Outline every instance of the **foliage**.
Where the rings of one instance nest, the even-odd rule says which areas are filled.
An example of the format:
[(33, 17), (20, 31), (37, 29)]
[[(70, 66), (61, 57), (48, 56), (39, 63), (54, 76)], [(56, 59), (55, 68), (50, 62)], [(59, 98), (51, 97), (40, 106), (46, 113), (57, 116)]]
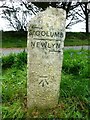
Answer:
[(2, 59), (2, 68), (6, 69), (4, 68), (10, 68), (14, 63), (15, 55), (13, 54), (11, 54), (7, 56), (3, 56)]
[[(87, 75), (87, 71), (86, 71), (88, 63), (87, 60), (88, 52), (85, 50), (76, 51), (74, 50), (66, 50), (68, 51), (64, 51), (64, 61), (62, 75), (61, 80), (60, 91), (59, 104), (54, 108), (49, 110), (41, 111), (43, 110), (39, 111), (36, 108), (31, 114), (31, 115), (28, 113), (26, 105), (27, 103), (26, 98), (27, 100), (27, 87), (26, 82), (27, 82), (26, 78), (27, 74), (27, 69), (26, 65), (23, 64), (23, 66), (18, 68), (19, 67), (14, 67), (6, 69), (2, 69), (3, 76), (2, 77), (2, 117), (4, 118), (13, 119), (17, 119), (17, 120), (21, 118), (26, 119), (28, 114), (29, 118), (30, 116), (34, 118), (53, 118), (79, 119), (83, 119), (88, 120), (89, 110), (89, 103), (90, 105), (89, 98), (90, 100), (89, 94), (89, 90), (88, 85), (89, 79)], [(78, 72), (69, 70), (70, 65), (76, 68), (77, 68), (78, 62), (80, 65), (79, 72)], [(22, 59), (22, 54), (20, 54), (20, 56), (18, 58)], [(85, 74), (82, 73), (82, 67), (83, 69)], [(66, 71), (66, 67), (67, 65), (67, 69)], [(26, 60), (25, 58), (25, 60), (24, 63)], [(68, 59), (68, 63), (67, 61)]]
[[(84, 49), (79, 50), (75, 50), (71, 49), (72, 50), (65, 50), (64, 53), (65, 54), (64, 57), (63, 65), (62, 70), (66, 73), (75, 75), (79, 75), (87, 77), (90, 77), (89, 74), (88, 65), (89, 67), (90, 63), (88, 59), (89, 56), (87, 55), (89, 55), (87, 51), (88, 50), (82, 50)], [(16, 54), (11, 54), (7, 56), (2, 57), (2, 68), (8, 68), (13, 66), (18, 68), (22, 68), (23, 65), (27, 63), (27, 54), (24, 50), (23, 52)]]
[(66, 33), (65, 46), (77, 46), (90, 45), (90, 34), (88, 33), (78, 32), (74, 32), (72, 33), (68, 32)]
[[(29, 117), (38, 118), (68, 118), (84, 119), (88, 120), (88, 113), (89, 105), (88, 107), (89, 102), (89, 98), (88, 81), (90, 79), (84, 78), (82, 78), (78, 76), (75, 76), (63, 73), (62, 76), (60, 92), (59, 105), (54, 108), (50, 110), (42, 111), (43, 110), (39, 111), (36, 108)], [(27, 118), (26, 98), (26, 87), (27, 89), (26, 82), (26, 67), (23, 67), (23, 70), (12, 68), (14, 69), (9, 69), (5, 71), (2, 72), (4, 72), (3, 74), (2, 95), (3, 102), (2, 115), (3, 118), (10, 118), (14, 119)]]
[(3, 118), (7, 118), (9, 119), (11, 118), (18, 119), (23, 117), (25, 113), (23, 112), (25, 112), (26, 96), (26, 66), (23, 66), (22, 70), (15, 68), (6, 70), (6, 72), (4, 69), (3, 74), (2, 89), (2, 103), (3, 105), (2, 110)]
[(28, 63), (27, 62), (27, 53), (24, 51), (20, 53), (17, 53), (19, 54), (15, 57), (13, 66), (18, 68), (22, 68), (24, 64)]
[(6, 32), (2, 32), (2, 48), (17, 48), (26, 47), (27, 45), (27, 32), (23, 31), (25, 32), (19, 31), (20, 32), (12, 31), (8, 31)]
[(3, 56), (2, 59), (2, 68), (4, 69), (9, 68), (13, 66), (18, 68), (22, 68), (23, 65), (27, 63), (27, 54), (24, 50), (23, 52), (16, 54), (11, 54), (7, 56)]
[(64, 55), (63, 68), (62, 66), (63, 71), (69, 74), (77, 75), (81, 75), (86, 77), (90, 77), (89, 74), (89, 72), (88, 67), (90, 63), (89, 62), (88, 58), (88, 54), (87, 50), (82, 50), (84, 49), (77, 51), (79, 50), (72, 50), (64, 51), (65, 57)]

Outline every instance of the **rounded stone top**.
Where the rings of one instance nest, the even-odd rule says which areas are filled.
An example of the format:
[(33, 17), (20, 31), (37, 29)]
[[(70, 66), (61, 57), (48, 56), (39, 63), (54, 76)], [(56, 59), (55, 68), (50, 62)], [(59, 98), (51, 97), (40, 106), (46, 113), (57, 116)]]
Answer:
[(60, 8), (56, 8), (49, 6), (51, 7), (46, 7), (48, 8), (44, 11), (37, 13), (37, 15), (32, 18), (31, 17), (31, 21), (30, 19), (28, 26), (30, 23), (33, 23), (37, 21), (37, 22), (45, 18), (46, 19), (47, 17), (47, 19), (51, 17), (52, 19), (52, 16), (54, 21), (57, 19), (64, 19), (65, 21), (66, 15), (66, 11), (64, 9)]
[[(66, 11), (64, 9), (60, 8), (55, 8), (50, 6), (48, 7), (47, 7), (46, 11), (49, 12), (56, 14), (56, 12), (59, 16), (60, 15), (62, 14), (66, 16)], [(44, 10), (43, 12), (45, 12)]]

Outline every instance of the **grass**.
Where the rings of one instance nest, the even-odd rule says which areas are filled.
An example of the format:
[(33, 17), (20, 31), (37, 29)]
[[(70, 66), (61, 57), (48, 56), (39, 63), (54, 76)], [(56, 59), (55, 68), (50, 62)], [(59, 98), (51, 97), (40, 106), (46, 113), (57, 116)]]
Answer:
[(17, 54), (12, 54), (12, 53), (6, 56), (3, 56), (2, 59), (2, 67), (3, 69), (10, 68), (13, 66), (13, 67), (22, 68), (22, 67), (26, 62), (27, 64), (27, 54), (24, 50), (23, 52), (21, 52)]
[(21, 118), (24, 116), (25, 112), (25, 103), (24, 105), (26, 98), (25, 100), (26, 92), (26, 66), (22, 68), (22, 70), (14, 68), (11, 68), (10, 70), (10, 68), (6, 70), (4, 70), (3, 78), (2, 87), (2, 104), (3, 104), (2, 108), (2, 112), (3, 118), (15, 118), (13, 119), (18, 118), (16, 119)]
[(77, 46), (90, 45), (90, 34), (88, 33), (84, 33), (80, 32), (74, 33), (75, 32), (71, 33), (68, 32), (66, 35), (65, 44), (65, 46)]
[[(19, 32), (11, 31), (9, 32), (2, 32), (2, 48), (23, 48), (21, 47), (25, 48), (27, 45), (27, 32)], [(90, 34), (88, 33), (66, 33), (65, 46), (75, 46), (75, 45), (77, 46), (82, 45), (80, 46), (85, 45), (90, 45)]]
[(11, 31), (9, 32), (2, 32), (2, 48), (20, 48), (28, 46), (27, 45), (27, 33), (25, 32), (19, 32), (21, 33), (17, 32)]
[[(88, 51), (86, 50), (68, 50), (64, 51), (64, 57), (61, 81), (60, 89), (60, 93), (59, 104), (54, 108), (50, 110), (42, 112), (43, 111), (37, 111), (36, 109), (32, 112), (31, 117), (36, 118), (61, 118), (72, 119), (70, 118), (80, 119), (89, 120), (89, 110), (90, 104), (89, 100), (90, 100), (88, 84), (89, 84), (89, 79), (90, 77), (88, 73)], [(6, 69), (4, 68), (2, 72), (3, 73), (2, 80), (3, 78), (2, 87), (2, 117), (5, 118), (10, 118), (17, 119), (21, 118), (25, 119), (29, 113), (28, 113), (26, 105), (27, 93), (27, 87), (26, 82), (27, 82), (26, 78), (27, 74), (27, 68), (25, 63), (23, 66), (23, 67), (18, 68), (18, 66), (16, 65)], [(76, 71), (72, 72), (71, 69), (77, 67), (78, 63), (80, 66), (81, 67), (77, 69), (78, 71), (79, 72)], [(72, 66), (70, 69), (70, 65)], [(73, 65), (74, 63), (74, 67)], [(66, 69), (67, 67), (67, 71)]]

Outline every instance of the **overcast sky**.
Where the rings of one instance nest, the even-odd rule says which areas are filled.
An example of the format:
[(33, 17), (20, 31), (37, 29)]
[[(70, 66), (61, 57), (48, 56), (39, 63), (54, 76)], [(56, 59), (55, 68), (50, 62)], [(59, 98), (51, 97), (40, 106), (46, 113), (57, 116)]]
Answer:
[[(69, 30), (66, 31), (79, 32), (85, 32), (85, 22), (80, 22), (82, 23), (78, 23), (72, 26), (73, 27)], [(6, 31), (11, 30), (14, 28), (10, 28), (9, 25), (8, 21), (3, 19), (0, 17), (0, 30)]]
[[(72, 26), (70, 30), (66, 30), (68, 31), (77, 32), (85, 32), (85, 20), (84, 22), (80, 22)], [(1, 17), (0, 15), (0, 30), (6, 31), (13, 30), (13, 28), (9, 26), (9, 22), (6, 20), (2, 18)], [(68, 23), (70, 21), (68, 20), (65, 22)], [(0, 12), (1, 14), (1, 10), (0, 8)], [(0, 4), (1, 6), (1, 1)], [(32, 15), (32, 17), (33, 17), (33, 16)], [(28, 21), (29, 21), (29, 20), (28, 19)]]

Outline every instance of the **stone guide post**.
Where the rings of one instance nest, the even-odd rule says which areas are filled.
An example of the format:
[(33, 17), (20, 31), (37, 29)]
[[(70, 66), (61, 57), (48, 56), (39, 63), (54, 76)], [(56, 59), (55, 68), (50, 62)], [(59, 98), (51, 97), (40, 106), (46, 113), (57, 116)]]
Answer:
[(63, 56), (63, 52), (65, 35), (65, 29), (66, 13), (63, 9), (53, 8), (48, 8), (44, 11), (39, 13), (33, 18), (31, 20), (28, 25), (28, 39), (27, 43), (28, 55), (28, 69), (27, 76), (28, 74), (27, 85), (27, 105), (29, 109), (38, 108), (43, 108), (43, 109), (47, 108), (51, 108), (57, 105), (58, 103), (58, 98), (59, 98), (61, 73)]

